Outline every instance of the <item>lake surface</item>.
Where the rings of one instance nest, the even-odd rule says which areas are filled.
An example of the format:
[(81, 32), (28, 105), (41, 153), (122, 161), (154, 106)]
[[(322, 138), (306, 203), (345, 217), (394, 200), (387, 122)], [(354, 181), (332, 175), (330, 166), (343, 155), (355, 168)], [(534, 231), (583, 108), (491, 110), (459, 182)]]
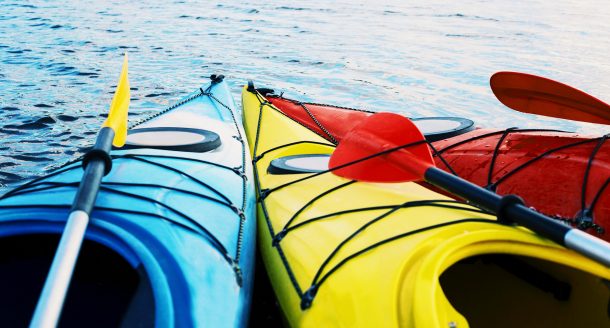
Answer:
[(241, 86), (249, 79), (297, 99), (403, 113), (412, 117), (431, 116), (461, 116), (473, 119), (480, 125), (498, 127), (549, 127), (603, 135), (609, 130), (603, 126), (575, 123), (517, 113), (499, 104), (489, 88), (489, 78), (495, 71), (512, 70), (538, 74), (570, 84), (606, 101), (610, 100), (610, 5), (604, 1), (369, 1), (266, 1), (262, 4), (252, 1), (148, 1), (144, 3), (117, 1), (0, 1), (0, 189), (16, 185), (80, 154), (91, 145), (107, 111), (121, 67), (123, 52), (129, 52), (132, 95), (130, 121), (162, 109), (205, 83), (210, 74), (225, 74), (238, 101)]

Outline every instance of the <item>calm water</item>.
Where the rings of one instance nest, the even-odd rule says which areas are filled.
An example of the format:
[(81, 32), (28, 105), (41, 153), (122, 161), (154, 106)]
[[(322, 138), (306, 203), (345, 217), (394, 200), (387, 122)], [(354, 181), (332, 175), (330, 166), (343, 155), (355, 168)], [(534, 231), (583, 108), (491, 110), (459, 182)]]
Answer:
[(489, 75), (500, 70), (515, 70), (539, 74), (571, 84), (607, 101), (610, 96), (610, 5), (605, 1), (411, 1), (373, 1), (369, 3), (317, 1), (266, 1), (262, 4), (248, 1), (175, 1), (157, 0), (140, 3), (85, 1), (48, 1), (16, 2), (0, 0), (0, 187), (15, 185), (75, 156), (91, 144), (107, 110), (120, 69), (122, 52), (129, 51), (132, 94), (131, 121), (161, 109), (207, 81), (206, 77), (213, 73), (226, 74), (238, 101), (241, 85), (251, 78), (257, 85), (271, 87), (299, 99), (405, 113), (411, 116), (448, 115), (469, 117), (486, 126), (556, 127), (598, 134), (608, 132), (603, 126), (587, 125), (529, 116), (504, 108), (494, 97), (488, 86)]

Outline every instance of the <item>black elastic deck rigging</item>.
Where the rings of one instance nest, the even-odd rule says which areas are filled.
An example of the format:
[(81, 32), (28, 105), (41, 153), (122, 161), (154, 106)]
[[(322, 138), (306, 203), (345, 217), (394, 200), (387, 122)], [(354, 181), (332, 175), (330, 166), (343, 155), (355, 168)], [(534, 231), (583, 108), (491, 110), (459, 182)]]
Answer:
[[(496, 163), (502, 143), (510, 134), (534, 132), (549, 132), (570, 133), (566, 131), (553, 129), (521, 129), (512, 127), (504, 130), (496, 131), (466, 139), (438, 150), (434, 146), (431, 139), (427, 142), (433, 153), (434, 157), (438, 158), (453, 175), (458, 175), (456, 171), (442, 155), (445, 151), (476, 140), (499, 135), (500, 137), (495, 145), (488, 171), (486, 189), (495, 192), (500, 184), (532, 164), (556, 152), (566, 149), (589, 143), (597, 142), (595, 149), (591, 152), (583, 179), (581, 197), (581, 210), (572, 217), (561, 217), (552, 213), (547, 214), (560, 221), (569, 223), (583, 230), (593, 229), (597, 234), (605, 234), (604, 228), (594, 222), (594, 214), (595, 206), (610, 182), (610, 176), (596, 192), (590, 203), (586, 203), (586, 193), (590, 176), (590, 170), (596, 155), (608, 137), (607, 135), (602, 137), (579, 141), (547, 150), (501, 176), (494, 174)], [(338, 144), (336, 137), (316, 118), (312, 111), (307, 108), (308, 105), (329, 107), (373, 114), (373, 111), (319, 103), (303, 102), (273, 95), (271, 97), (280, 98), (301, 107), (323, 133), (324, 135), (299, 122), (295, 122), (335, 144)], [(253, 86), (251, 92), (256, 92)], [(263, 102), (268, 103), (264, 98)]]
[[(400, 234), (372, 244), (348, 256), (325, 272), (326, 268), (340, 249), (352, 239), (372, 225), (400, 210), (406, 210), (413, 208), (425, 206), (457, 209), (474, 213), (486, 213), (478, 209), (454, 200), (437, 200), (415, 201), (392, 205), (367, 207), (329, 213), (300, 222), (296, 224), (292, 224), (296, 219), (307, 207), (331, 193), (358, 182), (351, 180), (330, 188), (309, 200), (298, 210), (294, 214), (282, 228), (279, 232), (275, 232), (269, 216), (265, 200), (270, 194), (284, 188), (363, 161), (405, 148), (417, 145), (426, 141), (420, 141), (398, 146), (336, 167), (315, 173), (303, 174), (305, 176), (272, 188), (262, 188), (258, 179), (259, 173), (257, 163), (265, 155), (293, 145), (305, 143), (318, 144), (332, 147), (336, 146), (321, 143), (304, 141), (289, 143), (259, 152), (259, 142), (264, 109), (272, 110), (285, 116), (287, 116), (266, 100), (252, 87), (249, 91), (255, 94), (260, 104), (254, 143), (253, 160), (258, 195), (257, 200), (261, 207), (272, 241), (272, 245), (278, 253), (295, 291), (301, 300), (301, 306), (303, 310), (309, 308), (321, 284), (340, 268), (352, 259), (373, 249), (390, 242), (410, 235), (450, 225), (468, 222), (477, 222), (502, 224), (492, 219), (458, 219), (454, 221), (430, 226)], [(281, 245), (282, 240), (288, 237), (291, 232), (303, 226), (344, 214), (368, 211), (381, 211), (385, 212), (374, 217), (340, 243), (330, 254), (318, 269), (316, 274), (308, 288), (304, 292), (299, 284)]]

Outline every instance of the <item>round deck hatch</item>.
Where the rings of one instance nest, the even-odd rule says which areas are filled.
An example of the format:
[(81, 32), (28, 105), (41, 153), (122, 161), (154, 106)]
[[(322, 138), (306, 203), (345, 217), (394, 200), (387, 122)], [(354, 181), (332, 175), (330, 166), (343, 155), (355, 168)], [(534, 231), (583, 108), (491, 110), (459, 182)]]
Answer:
[(456, 117), (427, 117), (425, 118), (415, 118), (411, 119), (416, 126), (420, 129), (427, 140), (432, 142), (456, 136), (474, 130), (474, 122), (468, 119)]
[(157, 127), (153, 128), (145, 128), (135, 129), (128, 131), (127, 139), (123, 149), (149, 148), (188, 152), (205, 152), (213, 150), (219, 147), (221, 143), (219, 135), (211, 131), (199, 129), (174, 127)]
[(271, 162), (268, 168), (268, 173), (273, 174), (292, 174), (311, 173), (315, 173), (328, 170), (328, 163), (331, 155), (326, 154), (303, 154), (301, 155), (296, 155), (283, 157), (275, 159)]

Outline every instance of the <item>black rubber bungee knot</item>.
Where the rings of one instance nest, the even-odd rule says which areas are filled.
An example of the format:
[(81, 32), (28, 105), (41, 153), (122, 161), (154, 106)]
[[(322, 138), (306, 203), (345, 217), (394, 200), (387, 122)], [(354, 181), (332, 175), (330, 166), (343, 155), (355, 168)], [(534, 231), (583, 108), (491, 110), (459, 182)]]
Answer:
[(496, 192), (497, 188), (497, 185), (493, 183), (489, 184), (484, 187), (484, 189), (494, 192)]
[(272, 245), (273, 247), (277, 247), (278, 245), (285, 236), (287, 235), (288, 231), (285, 229), (283, 229), (274, 236), (272, 241)]
[(318, 286), (314, 284), (305, 292), (301, 298), (301, 301), (300, 306), (302, 310), (305, 310), (311, 307), (311, 305), (316, 294), (318, 289)]
[(259, 191), (261, 192), (260, 193), (259, 200), (263, 200), (264, 199), (268, 196), (270, 192), (269, 189), (263, 189)]
[(587, 208), (581, 212), (579, 212), (574, 220), (576, 228), (585, 231), (589, 229), (593, 229), (597, 234), (602, 235), (605, 233), (605, 229), (601, 226), (595, 223), (593, 216), (593, 212), (591, 208)]
[(244, 215), (243, 211), (239, 208), (233, 205), (231, 205), (232, 210), (239, 216), (240, 216), (240, 217)]
[(576, 218), (576, 226), (578, 229), (585, 230), (591, 228), (593, 225), (593, 219), (591, 209), (586, 209), (579, 213), (579, 214)]
[(236, 277), (236, 281), (239, 287), (242, 287), (243, 283), (243, 277), (241, 269), (239, 265), (236, 261), (232, 260), (232, 267), (235, 273)]
[(499, 204), (496, 212), (497, 214), (498, 221), (502, 223), (512, 223), (512, 220), (506, 216), (506, 211), (508, 207), (518, 205), (525, 205), (525, 204), (522, 198), (516, 195), (510, 194), (512, 195), (506, 195), (502, 197)]

